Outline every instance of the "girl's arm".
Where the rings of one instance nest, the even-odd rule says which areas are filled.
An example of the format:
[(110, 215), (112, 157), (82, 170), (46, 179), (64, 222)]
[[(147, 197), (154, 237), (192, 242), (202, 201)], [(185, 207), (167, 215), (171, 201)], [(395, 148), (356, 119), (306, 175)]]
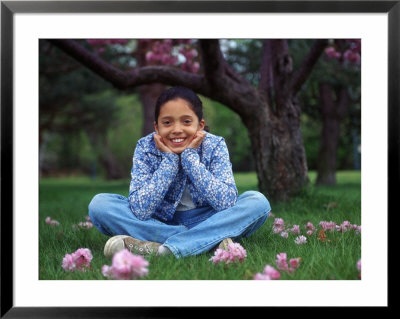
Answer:
[(236, 203), (238, 193), (233, 176), (232, 168), (227, 147), (224, 139), (222, 139), (214, 151), (209, 171), (200, 160), (197, 150), (193, 148), (188, 148), (183, 151), (181, 155), (181, 160), (182, 166), (188, 176), (193, 183), (195, 188), (202, 194), (206, 200), (217, 212), (228, 208), (232, 206)]
[(162, 153), (162, 160), (160, 166), (155, 170), (153, 169), (149, 159), (142, 146), (139, 143), (135, 150), (133, 160), (133, 164), (131, 172), (131, 179), (129, 191), (129, 201), (131, 209), (138, 219), (143, 220), (149, 219), (154, 213), (156, 209), (164, 198), (178, 171), (179, 165), (179, 155), (172, 153)]

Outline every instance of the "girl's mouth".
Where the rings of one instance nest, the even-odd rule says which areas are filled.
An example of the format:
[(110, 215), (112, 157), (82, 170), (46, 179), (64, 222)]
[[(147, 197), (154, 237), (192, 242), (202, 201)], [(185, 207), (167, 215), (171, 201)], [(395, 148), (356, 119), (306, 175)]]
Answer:
[(170, 141), (172, 145), (172, 146), (177, 147), (181, 146), (185, 143), (186, 139), (187, 138), (172, 138), (174, 139), (170, 139)]

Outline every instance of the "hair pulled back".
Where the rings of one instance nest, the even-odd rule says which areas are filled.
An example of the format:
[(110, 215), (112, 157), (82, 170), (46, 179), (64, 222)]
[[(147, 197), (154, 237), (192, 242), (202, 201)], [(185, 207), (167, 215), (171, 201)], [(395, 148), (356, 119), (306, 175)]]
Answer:
[[(192, 90), (182, 86), (176, 86), (168, 89), (163, 92), (158, 98), (156, 102), (155, 109), (155, 122), (158, 123), (158, 119), (160, 112), (161, 107), (166, 103), (172, 100), (176, 100), (176, 99), (180, 98), (188, 102), (189, 105), (198, 118), (199, 122), (203, 119), (203, 107), (202, 102), (198, 96)], [(207, 125), (204, 129), (208, 132), (210, 130)]]

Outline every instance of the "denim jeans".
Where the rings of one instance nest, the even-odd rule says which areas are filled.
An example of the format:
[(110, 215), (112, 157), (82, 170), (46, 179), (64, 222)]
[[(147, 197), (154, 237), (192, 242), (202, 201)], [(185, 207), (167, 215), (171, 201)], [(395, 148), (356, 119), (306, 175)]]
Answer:
[(263, 194), (256, 191), (247, 191), (240, 195), (235, 205), (222, 211), (217, 212), (211, 207), (203, 207), (185, 211), (176, 211), (173, 220), (167, 223), (154, 218), (143, 221), (136, 218), (130, 209), (128, 199), (121, 195), (104, 193), (96, 195), (89, 205), (89, 215), (93, 223), (98, 230), (107, 236), (122, 235), (127, 235), (141, 240), (161, 243), (170, 250), (178, 258), (200, 254), (210, 250), (217, 245), (224, 239), (229, 237), (235, 240), (243, 237), (247, 237), (263, 225), (267, 218), (271, 209), (268, 201)]

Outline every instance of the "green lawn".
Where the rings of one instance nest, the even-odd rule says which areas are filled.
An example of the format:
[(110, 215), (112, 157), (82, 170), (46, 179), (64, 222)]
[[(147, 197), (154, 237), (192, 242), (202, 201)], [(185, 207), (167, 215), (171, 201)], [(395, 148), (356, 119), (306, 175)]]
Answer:
[[(301, 265), (293, 274), (281, 273), (281, 280), (358, 280), (356, 264), (361, 257), (361, 236), (353, 231), (343, 232), (326, 232), (325, 241), (318, 239), (318, 233), (307, 237), (307, 243), (302, 245), (294, 244), (295, 234), (289, 234), (288, 239), (274, 233), (272, 227), (275, 218), (282, 218), (286, 224), (300, 225), (301, 233), (305, 234), (304, 225), (310, 220), (320, 231), (319, 221), (334, 221), (339, 225), (346, 220), (353, 224), (361, 225), (361, 175), (359, 171), (347, 171), (337, 173), (337, 187), (317, 187), (312, 185), (316, 177), (315, 172), (310, 172), (311, 187), (287, 203), (271, 203), (273, 216), (267, 219), (266, 223), (250, 237), (242, 240), (241, 244), (247, 251), (247, 257), (243, 263), (226, 265), (220, 264), (214, 265), (209, 260), (212, 254), (208, 253), (177, 260), (172, 256), (149, 256), (145, 258), (149, 261), (149, 275), (137, 280), (244, 280), (253, 279), (254, 274), (262, 272), (266, 264), (276, 267), (275, 261), (277, 253), (286, 252), (288, 259), (301, 257)], [(75, 230), (72, 226), (84, 221), (88, 213), (88, 204), (94, 195), (102, 192), (117, 193), (128, 196), (129, 180), (109, 182), (98, 180), (93, 181), (87, 178), (73, 178), (53, 179), (47, 178), (40, 181), (39, 194), (39, 278), (44, 280), (71, 279), (105, 279), (101, 272), (102, 265), (111, 265), (111, 260), (103, 257), (103, 247), (108, 238), (94, 228)], [(67, 272), (62, 269), (61, 262), (65, 254), (73, 252), (79, 248), (89, 248), (93, 255), (92, 268), (85, 272)], [(235, 178), (240, 193), (249, 190), (257, 190), (257, 179), (255, 173), (236, 173)], [(50, 226), (44, 222), (47, 215), (60, 222), (60, 226)]]

